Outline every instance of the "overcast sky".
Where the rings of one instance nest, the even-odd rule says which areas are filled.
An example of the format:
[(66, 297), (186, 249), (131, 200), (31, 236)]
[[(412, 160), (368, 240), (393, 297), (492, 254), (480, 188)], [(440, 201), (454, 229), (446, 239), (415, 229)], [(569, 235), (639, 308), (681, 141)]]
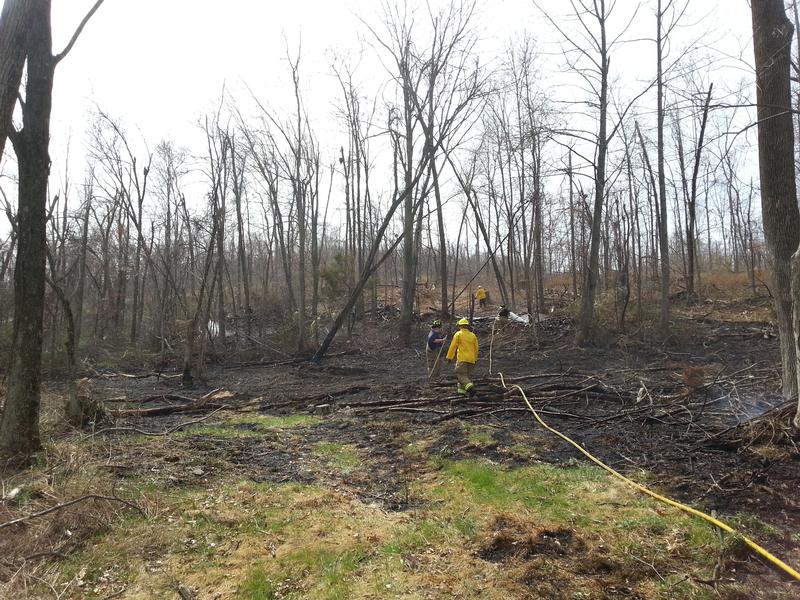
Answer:
[[(57, 69), (51, 144), (55, 171), (60, 170), (67, 138), (71, 138), (73, 179), (81, 179), (85, 124), (95, 105), (124, 121), (130, 131), (140, 130), (151, 149), (164, 137), (191, 148), (199, 142), (198, 119), (217, 105), (223, 85), (247, 102), (251, 90), (268, 105), (288, 112), (286, 44), (294, 51), (301, 39), (303, 84), (308, 109), (324, 147), (327, 136), (331, 136), (331, 155), (340, 144), (332, 139), (339, 126), (332, 118), (338, 90), (329, 68), (334, 54), (355, 56), (367, 48), (359, 76), (376, 90), (385, 77), (363, 21), (379, 27), (382, 0), (297, 0), (276, 2), (253, 0), (106, 0), (69, 56)], [(539, 41), (544, 86), (556, 100), (580, 100), (576, 89), (565, 84), (561, 37), (530, 0), (480, 0), (478, 27), (482, 37), (480, 51), (488, 59), (506, 45), (508, 39), (527, 30)], [(674, 45), (678, 47), (700, 36), (718, 52), (730, 56), (713, 78), (718, 89), (735, 88), (741, 80), (751, 81), (750, 12), (747, 0), (695, 0)], [(620, 95), (638, 93), (641, 83), (653, 77), (654, 45), (646, 40), (622, 45), (612, 58), (612, 76), (620, 78)], [(54, 49), (61, 49), (93, 0), (53, 0)], [(629, 31), (628, 40), (652, 35), (655, 0), (617, 0), (616, 21), (610, 24), (611, 31), (617, 31), (641, 3), (635, 27)], [(567, 0), (539, 0), (539, 4), (559, 21), (568, 9)], [(573, 31), (574, 23), (563, 21), (566, 30)]]

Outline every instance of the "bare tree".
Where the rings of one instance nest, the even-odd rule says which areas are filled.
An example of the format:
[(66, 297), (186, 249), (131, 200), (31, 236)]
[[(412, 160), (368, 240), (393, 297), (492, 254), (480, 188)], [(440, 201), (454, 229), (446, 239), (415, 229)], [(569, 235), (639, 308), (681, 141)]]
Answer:
[(7, 394), (0, 430), (0, 453), (26, 457), (39, 448), (39, 416), (44, 299), (46, 274), (46, 209), (49, 166), (50, 119), (54, 76), (58, 63), (68, 54), (88, 21), (104, 0), (98, 0), (80, 24), (63, 51), (55, 55), (52, 51), (51, 0), (29, 0), (31, 14), (25, 48), (27, 59), (27, 76), (22, 114), (22, 129), (7, 131), (17, 157), (19, 175), (17, 224), (18, 232), (17, 254), (14, 278), (14, 301), (15, 311)]
[(87, 269), (87, 257), (88, 251), (90, 218), (93, 196), (93, 184), (94, 174), (90, 171), (87, 175), (84, 187), (84, 199), (83, 214), (81, 226), (80, 253), (78, 260), (78, 280), (76, 287), (74, 303), (75, 311), (75, 345), (76, 349), (80, 347), (80, 342), (82, 333), (84, 298), (86, 285)]
[[(548, 16), (548, 21), (556, 27), (577, 57), (573, 67), (596, 93), (595, 101), (598, 111), (598, 125), (593, 163), (595, 194), (592, 212), (589, 258), (585, 267), (578, 335), (577, 340), (580, 345), (590, 341), (594, 317), (594, 302), (599, 279), (599, 263), (602, 221), (607, 179), (606, 166), (610, 137), (608, 127), (610, 52), (615, 42), (608, 43), (607, 23), (616, 3), (607, 4), (606, 0), (570, 0), (570, 5), (585, 34), (583, 43), (566, 34), (555, 22), (553, 18)], [(578, 62), (586, 61), (587, 66), (579, 67)]]
[(657, 0), (656, 25), (657, 89), (657, 159), (659, 218), (659, 234), (661, 274), (660, 319), (660, 328), (662, 336), (667, 336), (669, 329), (669, 322), (670, 308), (669, 304), (670, 284), (670, 262), (669, 241), (664, 150), (664, 128), (665, 112), (663, 63), (664, 47), (668, 34), (664, 30), (664, 14), (673, 4), (672, 0), (667, 0), (666, 5), (661, 0)]
[(687, 266), (686, 275), (687, 297), (690, 301), (694, 301), (695, 293), (695, 283), (697, 267), (697, 211), (698, 181), (712, 94), (714, 84), (710, 84), (703, 103), (700, 109), (700, 125), (696, 143), (693, 153), (693, 163), (690, 183), (686, 181), (685, 172), (685, 163), (680, 122), (676, 122), (676, 133), (678, 140), (679, 161), (686, 214), (685, 221), (686, 236)]

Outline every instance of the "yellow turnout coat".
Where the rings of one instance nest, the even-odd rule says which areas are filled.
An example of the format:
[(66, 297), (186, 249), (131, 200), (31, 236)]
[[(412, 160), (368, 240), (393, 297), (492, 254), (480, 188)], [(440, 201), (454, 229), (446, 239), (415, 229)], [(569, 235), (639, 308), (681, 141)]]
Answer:
[(478, 340), (474, 333), (468, 329), (463, 328), (454, 334), (447, 355), (448, 361), (456, 357), (457, 362), (474, 364), (477, 360), (478, 356)]

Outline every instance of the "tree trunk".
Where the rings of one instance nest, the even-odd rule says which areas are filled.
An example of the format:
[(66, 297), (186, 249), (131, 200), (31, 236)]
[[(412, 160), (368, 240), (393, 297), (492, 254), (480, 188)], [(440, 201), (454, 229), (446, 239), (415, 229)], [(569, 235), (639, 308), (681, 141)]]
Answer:
[(439, 175), (435, 160), (431, 160), (431, 164), (434, 194), (436, 203), (436, 207), (439, 243), (439, 270), (441, 290), (441, 309), (443, 317), (447, 317), (449, 312), (448, 290), (448, 261), (446, 241), (446, 233), (444, 225), (442, 204), (439, 180)]
[(16, 105), (26, 58), (26, 49), (28, 45), (28, 37), (32, 24), (31, 20), (36, 3), (25, 0), (5, 0), (0, 18), (0, 158), (2, 158), (7, 137), (12, 133), (12, 116)]
[(708, 115), (713, 88), (713, 82), (709, 87), (702, 113), (700, 130), (695, 153), (688, 208), (686, 236), (688, 257), (687, 262), (687, 296), (692, 303), (695, 295), (696, 250), (697, 188), (697, 183)]
[[(607, 49), (605, 22), (604, 18), (598, 18), (600, 25), (600, 70), (599, 117), (599, 130), (597, 140), (597, 161), (595, 171), (595, 195), (592, 215), (589, 264), (585, 266), (584, 281), (579, 327), (576, 341), (580, 346), (590, 342), (594, 316), (594, 304), (599, 275), (599, 256), (603, 207), (606, 187), (606, 162), (608, 146), (607, 123), (609, 59)], [(605, 3), (601, 0), (601, 9), (605, 17)]]
[(91, 208), (92, 194), (91, 188), (88, 184), (85, 200), (85, 209), (83, 217), (80, 253), (78, 267), (79, 271), (76, 292), (74, 313), (75, 315), (75, 343), (76, 349), (79, 348), (82, 329), (84, 296), (86, 276), (89, 224), (89, 217)]
[(144, 242), (142, 231), (142, 199), (139, 198), (137, 212), (135, 216), (136, 240), (136, 245), (134, 254), (132, 299), (131, 316), (130, 343), (135, 345), (139, 334), (139, 326), (138, 322), (140, 309), (140, 304), (142, 300), (144, 281), (141, 275), (142, 268), (141, 261)]
[(235, 204), (237, 228), (237, 251), (241, 276), (243, 296), (243, 314), (245, 322), (245, 334), (248, 338), (247, 345), (251, 336), (251, 325), (250, 272), (247, 256), (247, 248), (245, 240), (245, 228), (242, 207), (242, 202), (244, 194), (244, 174), (246, 158), (245, 154), (237, 155), (235, 144), (232, 135), (229, 143), (231, 160), (233, 193)]
[(508, 305), (509, 301), (509, 296), (501, 270), (496, 257), (496, 253), (492, 248), (489, 235), (478, 208), (477, 196), (471, 188), (460, 180), (461, 184), (469, 203), (473, 210), (479, 229), (484, 241), (493, 269), (500, 292), (502, 304)]
[(14, 301), (15, 313), (6, 399), (0, 430), (0, 451), (11, 456), (28, 456), (40, 448), (39, 419), (43, 319), (46, 273), (46, 221), (47, 187), (50, 160), (48, 151), (55, 61), (53, 56), (50, 14), (51, 0), (29, 0), (33, 10), (28, 37), (26, 100), (23, 110), (23, 128), (12, 139), (17, 157), (19, 178), (17, 223), (18, 241), (14, 281)]
[(572, 149), (570, 148), (568, 157), (569, 199), (570, 246), (570, 255), (572, 282), (573, 297), (577, 299), (578, 289), (577, 281), (578, 277), (578, 270), (576, 248), (575, 217), (575, 213), (576, 209), (574, 201), (574, 187), (572, 159)]
[[(766, 242), (773, 261), (773, 291), (780, 338), (783, 373), (783, 393), (786, 398), (792, 398), (798, 393), (797, 344), (792, 318), (791, 259), (800, 241), (800, 213), (797, 202), (794, 161), (794, 142), (791, 103), (790, 79), (792, 26), (786, 15), (783, 0), (752, 0), (751, 4), (755, 54), (758, 130), (758, 141), (762, 204), (762, 216)], [(800, 301), (800, 290), (794, 289), (795, 307)], [(794, 424), (800, 425), (800, 403)]]
[(664, 98), (663, 63), (662, 0), (658, 0), (657, 13), (657, 35), (656, 39), (657, 49), (657, 149), (658, 189), (660, 208), (659, 231), (659, 240), (661, 259), (661, 276), (660, 319), (659, 326), (662, 336), (666, 337), (669, 332), (669, 324), (670, 308), (669, 304), (670, 282), (670, 264), (668, 222), (666, 191), (666, 183), (664, 148), (664, 121), (665, 113)]
[(411, 191), (406, 196), (404, 201), (403, 224), (403, 275), (401, 291), (401, 308), (399, 328), (399, 343), (406, 346), (410, 344), (413, 315), (413, 309), (416, 286), (417, 262), (414, 234), (414, 194), (411, 186), (413, 175), (413, 108), (411, 95), (415, 91), (410, 89), (411, 83), (407, 78), (403, 83), (403, 92), (405, 112), (405, 152), (404, 183), (405, 189)]
[(539, 175), (541, 167), (537, 165), (535, 171), (537, 175), (534, 180), (535, 187), (533, 192), (534, 202), (534, 227), (532, 232), (534, 249), (533, 252), (533, 275), (535, 278), (536, 302), (536, 308), (537, 312), (541, 313), (545, 310), (544, 287), (543, 241), (542, 205), (543, 195), (541, 192), (542, 186)]
[[(220, 191), (216, 200), (217, 206), (215, 218), (217, 222), (216, 247), (217, 259), (215, 266), (215, 277), (217, 288), (217, 330), (221, 346), (224, 348), (226, 343), (227, 331), (224, 285), (225, 260), (224, 243), (226, 211), (226, 189), (220, 186)], [(208, 321), (207, 319), (201, 323), (204, 333)]]

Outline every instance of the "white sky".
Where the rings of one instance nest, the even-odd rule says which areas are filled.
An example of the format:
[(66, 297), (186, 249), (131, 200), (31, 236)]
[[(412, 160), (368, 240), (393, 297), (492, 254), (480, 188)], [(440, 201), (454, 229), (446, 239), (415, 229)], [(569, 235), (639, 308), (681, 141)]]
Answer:
[[(339, 91), (329, 67), (333, 53), (357, 55), (362, 47), (368, 50), (359, 74), (368, 89), (376, 89), (386, 77), (369, 46), (370, 35), (360, 18), (379, 29), (382, 0), (295, 0), (279, 2), (256, 0), (106, 0), (67, 59), (58, 68), (54, 101), (51, 151), (54, 161), (53, 175), (60, 173), (67, 139), (71, 139), (71, 168), (73, 181), (82, 181), (85, 124), (95, 104), (113, 116), (121, 118), (133, 136), (138, 128), (151, 150), (165, 137), (199, 152), (202, 147), (197, 121), (217, 105), (223, 85), (250, 107), (249, 86), (267, 106), (290, 111), (285, 42), (293, 52), (302, 38), (302, 70), (305, 100), (324, 149), (329, 138), (328, 156), (338, 149), (339, 141), (333, 139), (340, 126), (332, 119)], [(576, 89), (565, 84), (559, 37), (530, 0), (480, 0), (478, 25), (482, 35), (482, 54), (492, 56), (511, 37), (527, 30), (536, 38), (542, 54), (544, 85), (557, 100), (581, 100)], [(750, 9), (746, 0), (693, 0), (689, 25), (706, 16), (702, 24), (683, 29), (677, 34), (685, 40), (701, 36), (723, 54), (743, 57), (744, 63), (733, 59), (713, 78), (718, 89), (735, 87), (741, 78), (751, 80)], [(634, 95), (653, 74), (654, 46), (651, 41), (623, 45), (612, 59), (612, 76), (622, 78), (620, 95)], [(54, 47), (59, 51), (93, 0), (53, 0)], [(611, 22), (610, 30), (615, 32), (641, 3), (633, 38), (653, 34), (655, 0), (617, 0), (617, 22)], [(568, 0), (540, 0), (540, 4), (554, 16), (568, 12)], [(565, 30), (575, 25), (564, 20)]]

